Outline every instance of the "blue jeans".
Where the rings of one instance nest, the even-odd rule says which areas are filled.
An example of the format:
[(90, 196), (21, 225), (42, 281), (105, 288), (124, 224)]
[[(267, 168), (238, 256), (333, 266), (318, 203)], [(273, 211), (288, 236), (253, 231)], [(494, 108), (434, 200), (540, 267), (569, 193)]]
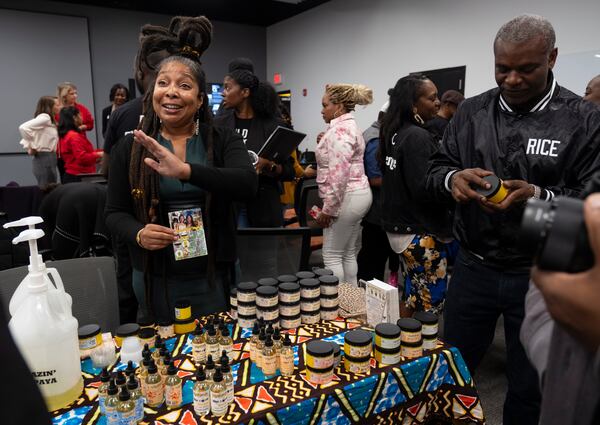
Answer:
[(486, 266), (472, 256), (460, 249), (448, 288), (444, 313), (444, 339), (459, 349), (471, 372), (473, 374), (493, 340), (498, 317), (502, 314), (504, 318), (505, 338), (506, 342), (508, 390), (503, 410), (503, 425), (537, 425), (539, 420), (540, 396), (537, 374), (527, 358), (519, 337), (520, 328), (524, 317), (524, 303), (529, 281), (529, 273), (508, 273)]

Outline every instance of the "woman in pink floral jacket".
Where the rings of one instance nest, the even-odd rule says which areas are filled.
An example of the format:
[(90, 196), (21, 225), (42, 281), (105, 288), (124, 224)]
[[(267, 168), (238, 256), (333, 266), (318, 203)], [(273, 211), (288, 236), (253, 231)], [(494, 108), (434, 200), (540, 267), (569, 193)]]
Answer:
[(357, 283), (356, 243), (360, 228), (360, 222), (369, 209), (372, 201), (372, 196), (368, 180), (365, 174), (363, 160), (365, 144), (362, 134), (351, 113), (357, 104), (364, 105), (372, 103), (372, 90), (362, 85), (337, 84), (327, 85), (322, 101), (322, 116), (328, 126), (316, 150), (317, 166), (317, 181), (319, 188), (319, 195), (323, 200), (323, 208), (316, 221), (324, 228), (323, 253), (324, 266), (331, 269), (341, 282)]

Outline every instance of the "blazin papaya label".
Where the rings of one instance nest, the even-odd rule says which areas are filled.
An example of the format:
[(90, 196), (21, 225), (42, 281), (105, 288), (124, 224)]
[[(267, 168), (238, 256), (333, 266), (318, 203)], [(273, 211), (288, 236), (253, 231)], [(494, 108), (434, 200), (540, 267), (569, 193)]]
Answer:
[(47, 371), (37, 371), (31, 372), (33, 378), (37, 385), (45, 385), (57, 383), (57, 380), (55, 376), (56, 370), (51, 370)]

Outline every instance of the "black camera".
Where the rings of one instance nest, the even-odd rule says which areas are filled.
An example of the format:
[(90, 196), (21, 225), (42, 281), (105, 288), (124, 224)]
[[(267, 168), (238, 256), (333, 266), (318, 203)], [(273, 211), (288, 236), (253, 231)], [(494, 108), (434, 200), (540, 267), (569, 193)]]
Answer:
[(583, 201), (575, 198), (558, 197), (550, 202), (532, 199), (527, 202), (521, 225), (521, 245), (525, 253), (533, 256), (534, 262), (540, 269), (573, 273), (581, 272), (590, 269), (594, 264), (594, 257), (589, 242), (583, 214)]

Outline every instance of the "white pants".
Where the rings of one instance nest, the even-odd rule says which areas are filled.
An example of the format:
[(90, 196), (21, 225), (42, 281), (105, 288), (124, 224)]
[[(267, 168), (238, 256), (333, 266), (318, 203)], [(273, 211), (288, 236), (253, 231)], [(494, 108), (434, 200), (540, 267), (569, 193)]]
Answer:
[(356, 259), (357, 249), (356, 243), (361, 229), (360, 223), (362, 219), (368, 211), (372, 202), (372, 194), (370, 188), (363, 189), (351, 192), (346, 192), (338, 216), (329, 227), (324, 229), (323, 234), (323, 243), (322, 254), (325, 267), (333, 271), (334, 275), (342, 282), (357, 284), (357, 263)]

